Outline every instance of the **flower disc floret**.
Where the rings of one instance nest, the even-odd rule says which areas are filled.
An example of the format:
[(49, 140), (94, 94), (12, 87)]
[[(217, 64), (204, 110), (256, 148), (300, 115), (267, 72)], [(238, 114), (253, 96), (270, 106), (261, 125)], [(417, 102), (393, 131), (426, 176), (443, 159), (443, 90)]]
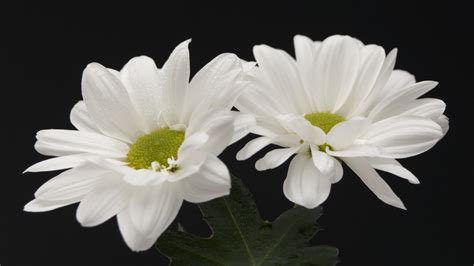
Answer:
[(167, 128), (160, 128), (148, 134), (139, 137), (133, 145), (132, 144), (127, 155), (127, 161), (129, 166), (135, 169), (150, 169), (153, 162), (158, 162), (160, 166), (165, 168), (168, 167), (168, 159), (172, 158), (176, 159), (179, 148), (183, 142), (185, 135), (183, 131), (178, 131)]

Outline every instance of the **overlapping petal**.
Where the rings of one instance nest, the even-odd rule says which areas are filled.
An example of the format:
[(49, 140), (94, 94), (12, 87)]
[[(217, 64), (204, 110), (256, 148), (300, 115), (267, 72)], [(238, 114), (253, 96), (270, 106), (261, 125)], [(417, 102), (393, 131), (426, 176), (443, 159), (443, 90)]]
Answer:
[(116, 138), (131, 144), (136, 138), (144, 133), (143, 122), (141, 116), (137, 113), (125, 87), (118, 77), (101, 65), (97, 63), (90, 63), (83, 72), (82, 83), (82, 93), (86, 107), (90, 116), (93, 120), (95, 124), (105, 135)]
[(284, 182), (283, 189), (285, 196), (294, 203), (309, 208), (315, 208), (325, 201), (329, 195), (331, 184), (330, 179), (322, 174), (314, 164), (312, 158), (307, 154), (302, 153), (294, 157), (290, 163), (287, 177)]
[(128, 151), (128, 145), (115, 139), (96, 133), (83, 131), (67, 130), (42, 130), (37, 133), (37, 141), (35, 144), (35, 149), (40, 153), (45, 155), (58, 156), (77, 154), (84, 154), (84, 153), (102, 156), (109, 158), (115, 158), (119, 159), (124, 157)]
[(363, 158), (344, 158), (344, 162), (359, 176), (364, 183), (379, 199), (388, 204), (401, 209), (406, 209), (403, 203), (399, 198), (392, 190), (388, 185), (378, 174), (368, 161)]
[(120, 77), (125, 86), (126, 87), (131, 101), (138, 114), (143, 118), (147, 132), (149, 132), (159, 126), (159, 121), (158, 121), (160, 109), (165, 104), (165, 98), (168, 92), (166, 89), (167, 81), (163, 72), (157, 68), (154, 61), (150, 58), (145, 56), (140, 56), (132, 59), (124, 66), (120, 72)]
[(95, 124), (95, 123), (90, 116), (84, 101), (79, 101), (72, 109), (70, 115), (70, 120), (73, 125), (80, 131), (83, 131), (96, 133), (100, 133), (100, 131)]
[(435, 122), (429, 119), (415, 116), (399, 116), (386, 119), (373, 124), (369, 128), (361, 138), (367, 140), (373, 145), (380, 147), (383, 147), (383, 153), (379, 156), (387, 158), (404, 158), (417, 155), (426, 151), (436, 144), (443, 135), (441, 127)]
[[(133, 226), (145, 239), (156, 240), (167, 228), (175, 218), (182, 204), (182, 199), (175, 185), (176, 184), (165, 182), (157, 186), (143, 187), (133, 191), (128, 208), (128, 212)], [(148, 249), (151, 245), (150, 241), (145, 241), (146, 243), (143, 248)]]
[(328, 38), (323, 41), (316, 57), (315, 62), (313, 75), (314, 75), (313, 85), (315, 89), (314, 93), (311, 95), (318, 111), (323, 112), (335, 112), (343, 105), (350, 93), (352, 87), (356, 81), (360, 60), (359, 50), (357, 42), (353, 39), (347, 36), (342, 36), (336, 35)]
[(225, 164), (216, 157), (208, 155), (206, 160), (203, 164), (199, 171), (183, 181), (180, 187), (183, 198), (187, 201), (197, 203), (208, 201), (223, 196), (230, 194), (230, 174)]

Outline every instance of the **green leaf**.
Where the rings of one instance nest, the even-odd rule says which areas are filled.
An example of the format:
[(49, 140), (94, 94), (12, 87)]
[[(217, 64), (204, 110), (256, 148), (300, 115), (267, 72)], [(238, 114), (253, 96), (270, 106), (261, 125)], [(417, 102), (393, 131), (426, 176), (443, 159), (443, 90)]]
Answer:
[(157, 249), (171, 260), (170, 265), (306, 265), (335, 265), (338, 261), (338, 249), (330, 246), (310, 246), (309, 241), (320, 230), (315, 222), (322, 214), (322, 208), (309, 209), (298, 207), (288, 210), (282, 214), (272, 223), (262, 220), (251, 194), (238, 178), (232, 177), (232, 195), (198, 205), (204, 218), (214, 233), (208, 238), (199, 237), (183, 231), (167, 231), (157, 240)]

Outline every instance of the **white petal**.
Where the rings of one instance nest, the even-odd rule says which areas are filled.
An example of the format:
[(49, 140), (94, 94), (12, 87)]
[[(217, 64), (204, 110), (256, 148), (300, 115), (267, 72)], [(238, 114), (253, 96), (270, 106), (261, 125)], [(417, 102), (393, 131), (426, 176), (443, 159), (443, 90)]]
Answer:
[(384, 62), (382, 66), (376, 81), (370, 93), (361, 103), (358, 108), (354, 109), (351, 113), (350, 117), (361, 115), (365, 115), (368, 111), (368, 110), (372, 109), (373, 105), (379, 103), (381, 95), (383, 95), (383, 88), (389, 79), (393, 71), (394, 66), (396, 61), (397, 53), (398, 50), (395, 48), (390, 51), (386, 57)]
[(408, 115), (425, 117), (430, 119), (435, 120), (443, 114), (446, 108), (446, 104), (442, 100), (436, 99), (425, 98), (423, 99), (418, 99), (408, 106), (406, 106), (406, 110), (401, 114)]
[(196, 109), (198, 105), (203, 105), (201, 109), (220, 108), (230, 110), (233, 105), (235, 100), (240, 93), (237, 83), (241, 80), (242, 72), (242, 62), (236, 55), (227, 53), (219, 55), (205, 66), (194, 76), (189, 85), (189, 88), (185, 100), (184, 108), (185, 108), (181, 114), (181, 122), (186, 124), (190, 117), (192, 112)]
[(373, 167), (369, 164), (367, 160), (363, 158), (344, 158), (344, 160), (349, 167), (359, 176), (364, 183), (379, 199), (386, 203), (395, 207), (400, 208), (406, 210), (404, 204), (388, 185), (378, 174)]
[(87, 163), (76, 168), (66, 171), (51, 179), (41, 186), (35, 193), (36, 198), (47, 201), (60, 201), (78, 198), (82, 197), (104, 182), (109, 178), (113, 177), (114, 173), (109, 172), (107, 169), (102, 169), (90, 163)]
[(314, 86), (316, 89), (313, 94), (313, 99), (319, 112), (324, 111), (334, 112), (338, 110), (346, 100), (356, 79), (359, 66), (359, 48), (357, 43), (352, 37), (335, 35), (327, 38), (321, 43), (315, 63), (315, 68), (314, 72), (315, 81)]
[(231, 185), (230, 174), (224, 163), (214, 156), (209, 156), (198, 172), (188, 178), (183, 179), (179, 184), (181, 189), (183, 198), (187, 201), (195, 203), (199, 203), (211, 200), (229, 194)]
[(251, 72), (256, 66), (256, 62), (252, 61), (246, 61), (242, 59), (241, 60), (243, 71), (245, 73)]
[(158, 124), (176, 130), (182, 130), (186, 125), (181, 124), (178, 119), (179, 115), (179, 110), (175, 110), (176, 105), (175, 107), (166, 106), (165, 104), (159, 108), (162, 109), (159, 111), (158, 120)]
[(278, 167), (279, 166), (285, 162), (290, 157), (301, 149), (301, 146), (296, 146), (298, 147), (293, 147), (280, 149), (276, 149), (269, 152), (262, 158), (257, 161), (255, 165), (256, 169), (260, 171), (262, 171)]
[(359, 71), (353, 87), (347, 100), (338, 112), (348, 117), (351, 117), (353, 112), (361, 105), (369, 94), (371, 93), (377, 79), (382, 68), (385, 58), (385, 52), (382, 47), (375, 45), (366, 45), (360, 51), (360, 58), (361, 56)]
[(90, 163), (100, 168), (104, 168), (107, 169), (112, 172), (121, 175), (125, 175), (131, 172), (135, 171), (135, 169), (129, 167), (127, 162), (101, 157), (96, 156), (92, 156), (87, 159), (87, 163)]
[(257, 135), (265, 136), (274, 138), (279, 136), (282, 135), (292, 135), (299, 139), (296, 140), (298, 141), (302, 139), (292, 132), (289, 134), (287, 130), (282, 126), (281, 127), (281, 123), (272, 117), (271, 120), (257, 120), (257, 124), (252, 128), (251, 132)]
[(201, 148), (209, 139), (209, 135), (203, 132), (198, 132), (188, 136), (187, 136), (181, 145), (178, 151), (178, 159), (183, 159), (187, 157), (193, 153), (195, 151)]
[(138, 169), (140, 170), (132, 171), (124, 176), (122, 179), (131, 185), (135, 186), (139, 186), (152, 185), (159, 184), (167, 179), (168, 175), (168, 173), (164, 172), (156, 172), (152, 170), (144, 169)]
[(446, 108), (446, 104), (442, 100), (436, 99), (426, 98), (406, 102), (405, 103), (399, 102), (399, 104), (393, 104), (383, 109), (378, 115), (373, 118), (375, 121), (384, 119), (392, 116), (403, 115), (415, 116), (419, 116), (435, 120), (442, 115)]
[(429, 119), (411, 116), (398, 116), (380, 121), (371, 125), (364, 135), (360, 137), (374, 145), (383, 147), (383, 152), (380, 156), (388, 158), (404, 158), (417, 155), (426, 151), (436, 144), (436, 143), (443, 135), (441, 128), (437, 123)]
[(333, 172), (335, 167), (335, 163), (333, 159), (325, 153), (321, 152), (315, 145), (310, 145), (311, 150), (311, 154), (313, 162), (316, 167), (322, 175), (332, 175), (332, 171)]
[[(194, 117), (206, 112), (211, 109), (217, 109), (230, 110), (234, 106), (237, 99), (245, 90), (247, 90), (248, 83), (239, 81), (241, 77), (240, 73), (243, 71), (240, 68), (239, 70), (232, 71), (240, 74), (227, 74), (230, 75), (234, 75), (235, 77), (233, 81), (229, 81), (213, 91), (209, 92), (208, 96), (203, 99), (195, 108), (192, 112), (191, 121)], [(187, 119), (182, 119), (183, 123), (187, 123)]]
[[(320, 46), (322, 42), (314, 42), (309, 38), (305, 36), (299, 35), (294, 36), (294, 45), (295, 49), (296, 61), (302, 83), (307, 95), (311, 95), (314, 86), (313, 82), (313, 78), (314, 65), (315, 57)], [(313, 110), (316, 111), (312, 98), (308, 96), (308, 102)]]
[(194, 174), (201, 170), (202, 165), (204, 164), (207, 158), (210, 154), (206, 152), (198, 151), (193, 151), (193, 153), (183, 159), (178, 157), (178, 169), (173, 172), (169, 172), (169, 177), (166, 179), (170, 182), (176, 182), (182, 179), (189, 177)]
[(264, 77), (269, 81), (273, 89), (283, 97), (287, 107), (291, 109), (287, 111), (303, 113), (311, 109), (311, 104), (300, 80), (295, 60), (283, 50), (273, 48), (266, 45), (256, 45), (253, 49), (254, 56), (259, 66), (259, 69)]
[(177, 215), (182, 203), (182, 199), (180, 196), (180, 191), (173, 187), (175, 184), (164, 182), (156, 186), (145, 187), (135, 190), (129, 205), (129, 211), (132, 222), (137, 230), (146, 237), (155, 241), (161, 234), (171, 223)]
[(126, 89), (120, 80), (113, 74), (100, 64), (94, 63), (90, 63), (83, 72), (82, 83), (82, 94), (90, 116), (94, 121), (97, 127), (105, 134), (127, 142), (132, 143), (134, 139), (144, 133), (143, 123), (142, 119), (136, 112), (132, 104)]
[(277, 117), (281, 124), (290, 132), (294, 132), (305, 141), (307, 141), (312, 144), (320, 145), (325, 143), (326, 139), (326, 135), (322, 129), (314, 126), (307, 120), (302, 116), (291, 114), (283, 115)]
[(366, 144), (356, 144), (351, 146), (350, 146), (342, 150), (330, 150), (328, 146), (326, 149), (326, 152), (331, 155), (337, 157), (374, 157), (379, 156), (382, 152), (381, 148), (372, 145)]
[(38, 199), (34, 199), (24, 206), (24, 211), (29, 212), (44, 212), (49, 211), (69, 205), (77, 202), (80, 201), (80, 198), (70, 198), (70, 199), (62, 201), (49, 201)]
[(449, 118), (447, 116), (443, 115), (436, 120), (436, 121), (440, 126), (442, 129), (443, 135), (444, 135), (448, 132), (449, 128)]
[(202, 150), (218, 155), (230, 144), (233, 137), (234, 131), (234, 118), (229, 111), (219, 110), (211, 110), (202, 115), (202, 118), (193, 118), (185, 134), (192, 134), (199, 131), (206, 133), (209, 137), (208, 141), (201, 147)]
[(80, 224), (85, 227), (92, 227), (101, 224), (122, 211), (122, 210), (126, 208), (130, 200), (131, 189), (129, 184), (119, 181), (121, 182), (108, 182), (98, 186), (86, 195), (79, 205), (76, 213), (76, 217)]
[(407, 169), (402, 166), (398, 161), (394, 159), (378, 158), (367, 158), (368, 161), (370, 165), (376, 169), (384, 171), (390, 173), (408, 180), (408, 181), (413, 184), (417, 184), (421, 183), (419, 181), (414, 174), (413, 174)]
[(44, 155), (59, 156), (82, 153), (86, 153), (98, 155), (111, 158), (124, 158), (129, 150), (128, 146), (124, 143), (109, 137), (95, 133), (83, 131), (69, 130), (42, 130), (37, 133), (37, 141), (35, 144), (35, 149), (40, 153)]
[(272, 139), (272, 143), (279, 146), (286, 147), (292, 147), (297, 146), (301, 144), (301, 140), (297, 135), (293, 134), (284, 134), (275, 137)]
[(334, 166), (335, 164), (334, 171), (333, 175), (331, 179), (331, 183), (336, 183), (340, 181), (342, 179), (343, 175), (343, 169), (342, 165), (338, 160), (333, 157), (330, 158), (333, 160), (334, 160)]
[(394, 47), (387, 55), (381, 69), (378, 77), (375, 84), (374, 85), (373, 94), (371, 94), (375, 97), (371, 99), (376, 99), (384, 92), (383, 89), (389, 81), (392, 76), (394, 71), (394, 67), (396, 63), (397, 53), (398, 55), (398, 49)]
[(330, 131), (327, 136), (326, 143), (327, 143), (336, 150), (342, 150), (352, 145), (357, 138), (366, 130), (369, 124), (367, 120), (353, 120), (345, 121), (335, 125)]
[(414, 76), (411, 74), (405, 71), (401, 70), (393, 70), (388, 81), (384, 87), (383, 90), (384, 94), (380, 96), (385, 97), (387, 97), (391, 95), (410, 85), (415, 84), (416, 81)]
[(312, 159), (308, 156), (310, 155), (301, 153), (294, 157), (290, 164), (287, 177), (284, 182), (283, 189), (285, 196), (291, 201), (307, 208), (315, 208), (325, 201), (329, 195), (331, 183), (327, 177), (322, 175), (314, 165)]
[(313, 64), (314, 58), (314, 56), (313, 41), (309, 38), (305, 36), (300, 35), (296, 35), (293, 40), (294, 42), (295, 52), (297, 64), (300, 72), (311, 68)]
[(28, 172), (39, 172), (52, 171), (66, 169), (75, 167), (81, 164), (87, 159), (88, 155), (82, 154), (73, 154), (75, 155), (70, 155), (58, 157), (53, 158), (42, 161), (35, 164), (26, 169), (23, 173)]
[(272, 143), (272, 138), (266, 137), (259, 137), (250, 141), (237, 153), (236, 158), (238, 160), (245, 160), (249, 158), (262, 149), (268, 145)]
[(129, 248), (134, 251), (143, 251), (151, 248), (156, 241), (156, 239), (151, 238), (147, 238), (147, 236), (136, 229), (131, 219), (128, 209), (127, 209), (117, 214), (117, 219), (120, 231), (124, 240)]
[(378, 120), (378, 116), (381, 116), (387, 108), (397, 108), (398, 106), (402, 106), (406, 105), (406, 103), (414, 100), (436, 87), (438, 83), (433, 81), (423, 81), (414, 84), (403, 89), (392, 95), (381, 100), (371, 111), (369, 115), (369, 118), (375, 121)]
[(81, 131), (85, 131), (89, 132), (100, 133), (100, 131), (95, 124), (95, 123), (90, 116), (84, 101), (79, 101), (79, 102), (75, 104), (71, 111), (70, 116), (70, 120), (74, 127)]
[[(266, 121), (275, 119), (273, 117), (282, 113), (286, 108), (287, 103), (284, 97), (280, 96), (279, 93), (275, 93), (267, 86), (270, 86), (259, 79), (253, 78), (251, 80), (251, 89), (244, 90), (237, 100), (235, 105), (237, 109), (243, 112), (252, 114), (256, 116), (258, 120)], [(272, 95), (272, 97), (268, 97), (268, 95)]]
[(229, 113), (233, 116), (234, 120), (234, 131), (232, 139), (229, 145), (234, 143), (242, 138), (247, 135), (254, 126), (255, 126), (256, 122), (254, 115), (241, 113), (239, 112), (232, 111)]
[(238, 152), (236, 156), (237, 160), (246, 160), (265, 147), (270, 144), (274, 144), (283, 147), (290, 147), (299, 146), (301, 139), (297, 136), (293, 134), (286, 134), (273, 137), (262, 137), (256, 138), (250, 141)]
[(182, 111), (184, 99), (186, 96), (190, 74), (189, 52), (188, 47), (191, 40), (189, 39), (179, 44), (173, 51), (168, 59), (163, 66), (162, 70), (166, 78), (167, 83), (163, 92), (165, 97), (163, 101), (164, 109), (170, 109), (177, 110), (175, 117), (171, 118), (172, 124), (178, 123), (179, 119), (176, 115)]
[(123, 68), (120, 73), (121, 79), (127, 89), (134, 107), (143, 118), (148, 132), (152, 131), (158, 127), (158, 121), (159, 107), (162, 106), (165, 82), (165, 78), (162, 72), (157, 67), (152, 59), (146, 56), (139, 56), (131, 59)]

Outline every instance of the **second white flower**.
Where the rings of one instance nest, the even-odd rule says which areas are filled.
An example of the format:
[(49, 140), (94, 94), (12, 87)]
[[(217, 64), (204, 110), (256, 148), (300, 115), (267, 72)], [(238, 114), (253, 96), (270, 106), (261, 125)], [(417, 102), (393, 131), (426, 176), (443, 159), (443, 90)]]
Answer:
[(418, 179), (409, 171), (399, 164), (396, 159), (414, 156), (428, 150), (440, 140), (448, 129), (448, 119), (444, 115), (445, 103), (437, 99), (417, 99), (436, 86), (437, 82), (429, 81), (415, 82), (413, 75), (401, 70), (394, 70), (396, 50), (392, 50), (387, 56), (382, 47), (375, 45), (365, 45), (357, 39), (346, 36), (334, 35), (321, 42), (315, 42), (304, 36), (296, 36), (294, 40), (296, 60), (285, 52), (265, 45), (254, 46), (254, 55), (259, 66), (248, 73), (248, 78), (254, 86), (240, 97), (237, 106), (240, 111), (255, 115), (258, 125), (251, 131), (262, 136), (249, 142), (237, 155), (237, 159), (245, 160), (269, 144), (274, 144), (284, 147), (269, 152), (256, 163), (256, 169), (263, 170), (277, 167), (293, 156), (283, 188), (286, 198), (299, 205), (312, 209), (325, 201), (330, 192), (331, 184), (338, 182), (343, 176), (342, 162), (346, 163), (376, 195), (380, 199), (386, 203), (404, 209), (404, 205), (379, 175), (376, 170), (386, 171), (406, 179), (412, 183), (419, 183)]

